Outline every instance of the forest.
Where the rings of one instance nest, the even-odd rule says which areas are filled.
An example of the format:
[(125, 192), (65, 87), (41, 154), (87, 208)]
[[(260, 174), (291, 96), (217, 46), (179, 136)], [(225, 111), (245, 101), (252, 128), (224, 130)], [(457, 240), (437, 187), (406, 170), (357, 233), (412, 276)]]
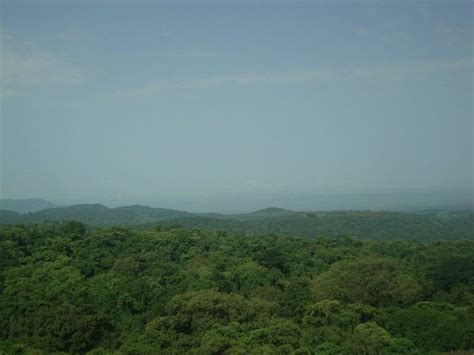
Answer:
[(77, 220), (87, 225), (97, 227), (106, 227), (119, 226), (145, 230), (157, 224), (170, 228), (178, 226), (189, 229), (202, 229), (228, 232), (234, 235), (250, 235), (273, 234), (283, 236), (318, 237), (338, 238), (347, 236), (359, 239), (393, 240), (392, 239), (424, 241), (470, 239), (474, 238), (474, 213), (472, 208), (455, 209), (434, 209), (409, 212), (379, 211), (293, 211), (275, 207), (242, 214), (194, 213), (184, 211), (136, 205), (111, 208), (98, 204), (82, 204), (43, 209), (31, 213), (20, 213), (10, 210), (0, 210), (0, 224), (28, 224), (55, 221)]
[(345, 237), (308, 237), (265, 235), (237, 235), (223, 231), (187, 228), (160, 224), (138, 229), (119, 227), (91, 227), (76, 221), (0, 225), (0, 354), (327, 354), (437, 354), (474, 349), (474, 241), (466, 239), (424, 242), (415, 240), (375, 240)]

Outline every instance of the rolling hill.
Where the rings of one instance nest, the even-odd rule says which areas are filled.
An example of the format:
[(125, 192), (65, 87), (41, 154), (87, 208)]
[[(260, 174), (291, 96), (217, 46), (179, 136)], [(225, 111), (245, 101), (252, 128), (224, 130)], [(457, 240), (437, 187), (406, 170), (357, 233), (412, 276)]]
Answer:
[(393, 239), (432, 241), (438, 240), (474, 239), (474, 213), (469, 211), (443, 210), (430, 210), (407, 213), (397, 212), (352, 211), (312, 212), (299, 212), (273, 207), (268, 208), (249, 213), (228, 215), (214, 213), (202, 214), (195, 214), (183, 211), (138, 205), (110, 208), (100, 204), (82, 204), (63, 207), (51, 208), (31, 213), (22, 214), (12, 211), (0, 210), (0, 224), (26, 224), (53, 221), (76, 220), (91, 226), (125, 226), (141, 229), (156, 225), (168, 228), (179, 226), (188, 229), (194, 228), (224, 231), (238, 235), (263, 235), (267, 234), (318, 237), (347, 237), (382, 240)]
[(311, 212), (305, 212), (281, 211), (268, 213), (259, 211), (245, 215), (232, 215), (222, 218), (202, 217), (180, 218), (158, 222), (166, 226), (180, 226), (186, 228), (194, 228), (226, 231), (233, 234), (248, 235), (259, 235), (264, 234), (318, 237), (351, 237), (361, 239), (383, 240), (396, 239), (425, 241), (463, 239), (474, 239), (474, 213), (467, 211), (430, 210), (430, 211), (412, 213), (390, 212), (355, 211)]
[(193, 215), (187, 212), (168, 209), (154, 208), (138, 205), (113, 208), (109, 208), (100, 204), (80, 204), (64, 207), (60, 207), (45, 209), (34, 213), (18, 214), (14, 214), (14, 212), (4, 210), (0, 211), (0, 221), (2, 224), (23, 223), (32, 223), (46, 221), (76, 220), (88, 225), (98, 226), (121, 225), (133, 225), (151, 223), (155, 223), (166, 219), (192, 217)]

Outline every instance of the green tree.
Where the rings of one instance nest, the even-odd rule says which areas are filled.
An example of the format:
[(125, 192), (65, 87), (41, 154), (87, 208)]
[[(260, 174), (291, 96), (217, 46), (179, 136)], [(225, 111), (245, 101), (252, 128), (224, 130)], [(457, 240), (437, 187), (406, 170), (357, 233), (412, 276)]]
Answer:
[(356, 327), (347, 347), (350, 353), (354, 354), (369, 355), (376, 355), (383, 354), (392, 343), (392, 339), (389, 333), (374, 322), (362, 323)]
[(404, 267), (402, 263), (392, 258), (365, 257), (356, 259), (340, 261), (332, 265), (328, 271), (321, 274), (315, 281), (315, 288), (316, 300), (333, 299), (345, 302), (353, 303), (360, 302), (375, 306), (404, 305), (411, 303), (418, 299), (420, 295), (421, 288), (416, 280)]

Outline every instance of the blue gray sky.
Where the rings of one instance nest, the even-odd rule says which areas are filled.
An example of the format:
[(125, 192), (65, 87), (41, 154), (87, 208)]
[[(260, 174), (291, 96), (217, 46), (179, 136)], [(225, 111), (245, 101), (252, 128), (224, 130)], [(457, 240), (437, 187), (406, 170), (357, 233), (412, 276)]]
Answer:
[(197, 210), (206, 210), (207, 201), (277, 197), (286, 198), (316, 194), (452, 191), (473, 191), (473, 6), (471, 1), (352, 1), (276, 2), (226, 1), (222, 2), (56, 1), (1, 1), (1, 192), (3, 198), (39, 197), (61, 203), (100, 202), (112, 205), (139, 203), (186, 209), (186, 200)]

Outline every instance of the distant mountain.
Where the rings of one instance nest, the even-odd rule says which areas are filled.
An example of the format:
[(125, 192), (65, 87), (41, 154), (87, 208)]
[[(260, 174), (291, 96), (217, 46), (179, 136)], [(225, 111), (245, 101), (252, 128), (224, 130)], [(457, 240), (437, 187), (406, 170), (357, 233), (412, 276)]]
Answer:
[(45, 209), (57, 207), (59, 206), (43, 199), (0, 199), (0, 209), (12, 211), (20, 213), (36, 212)]
[(20, 214), (12, 211), (0, 210), (0, 224), (36, 223), (46, 221), (76, 220), (91, 226), (129, 226), (139, 228), (144, 228), (155, 225), (170, 227), (180, 226), (184, 228), (195, 228), (225, 231), (241, 235), (257, 235), (266, 234), (319, 237), (341, 237), (346, 236), (364, 239), (396, 239), (429, 241), (449, 239), (474, 239), (474, 213), (470, 211), (442, 210), (426, 210), (408, 213), (375, 211), (337, 211), (297, 212), (276, 207), (272, 207), (245, 214), (226, 215), (213, 213), (195, 214), (183, 211), (137, 205), (112, 208), (99, 204), (81, 204), (47, 209), (31, 213)]
[(289, 216), (297, 214), (299, 212), (291, 211), (286, 209), (274, 207), (267, 208), (248, 213), (244, 214), (231, 215), (227, 215), (226, 218), (237, 219), (248, 219), (273, 218), (278, 217)]
[(411, 240), (428, 241), (466, 239), (474, 240), (474, 213), (469, 211), (433, 210), (408, 213), (399, 212), (351, 211), (299, 212), (284, 210), (276, 210), (272, 208), (241, 215), (233, 215), (217, 218), (198, 216), (190, 218), (180, 218), (159, 222), (166, 227), (178, 226), (191, 229), (195, 228), (225, 231), (233, 234), (244, 235), (263, 235), (272, 234), (277, 235), (338, 238), (336, 237), (350, 237), (364, 239), (387, 240)]
[(96, 226), (115, 225), (135, 225), (151, 223), (168, 219), (192, 217), (194, 215), (187, 212), (168, 209), (154, 208), (139, 205), (114, 208), (109, 208), (100, 204), (82, 204), (63, 207), (59, 207), (46, 209), (32, 213), (28, 213), (20, 215), (14, 215), (5, 211), (0, 214), (0, 223), (6, 224), (15, 223), (30, 223), (46, 221), (47, 220), (52, 221), (77, 220), (83, 223)]
[(273, 215), (288, 214), (292, 214), (296, 212), (285, 209), (276, 207), (269, 207), (264, 209), (259, 210), (249, 213), (249, 215)]

